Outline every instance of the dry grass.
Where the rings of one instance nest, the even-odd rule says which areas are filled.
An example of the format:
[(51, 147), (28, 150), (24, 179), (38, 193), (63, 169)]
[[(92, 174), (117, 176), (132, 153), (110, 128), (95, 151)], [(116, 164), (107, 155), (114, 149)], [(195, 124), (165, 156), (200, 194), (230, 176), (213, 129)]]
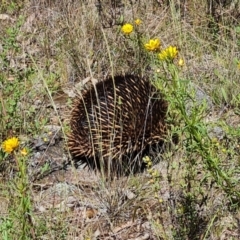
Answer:
[[(239, 183), (239, 140), (240, 70), (238, 65), (240, 60), (240, 36), (239, 13), (240, 5), (238, 1), (183, 1), (184, 3), (174, 5), (172, 1), (96, 1), (32, 0), (22, 2), (1, 0), (0, 36), (0, 142), (11, 136), (19, 136), (22, 146), (31, 149), (31, 155), (27, 156), (26, 169), (16, 166), (16, 157), (6, 156), (0, 149), (0, 216), (0, 239), (139, 239), (171, 239), (175, 240), (190, 239), (202, 240), (235, 239), (240, 238)], [(214, 166), (209, 167), (204, 159), (195, 149), (195, 145), (191, 145), (186, 132), (174, 118), (181, 119), (173, 112), (169, 113), (168, 122), (174, 125), (168, 137), (165, 151), (156, 159), (151, 159), (159, 163), (152, 167), (158, 172), (156, 176), (146, 172), (105, 182), (99, 175), (81, 168), (76, 169), (70, 166), (60, 170), (63, 162), (69, 160), (68, 150), (65, 144), (73, 92), (78, 83), (89, 77), (100, 80), (110, 75), (125, 73), (135, 73), (155, 77), (155, 63), (149, 55), (121, 33), (120, 29), (123, 23), (132, 21), (139, 17), (143, 22), (140, 28), (146, 42), (151, 38), (160, 38), (163, 46), (177, 45), (185, 62), (180, 74), (182, 79), (186, 79), (207, 94), (213, 105), (210, 112), (203, 116), (203, 122), (207, 124), (215, 142), (209, 148), (219, 158), (218, 167), (230, 178), (231, 186), (217, 181), (213, 174)], [(177, 145), (170, 143), (175, 129), (179, 136), (179, 141)], [(24, 185), (24, 192), (19, 185), (19, 181)]]

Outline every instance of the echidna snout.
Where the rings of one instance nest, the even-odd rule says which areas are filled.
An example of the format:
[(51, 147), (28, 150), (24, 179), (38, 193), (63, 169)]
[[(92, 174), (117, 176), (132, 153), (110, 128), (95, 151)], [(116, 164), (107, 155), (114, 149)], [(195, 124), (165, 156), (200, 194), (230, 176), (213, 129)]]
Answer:
[(84, 164), (85, 163), (94, 168), (103, 168), (108, 171), (120, 169), (124, 166), (130, 169), (134, 166), (141, 166), (142, 162), (142, 154), (146, 148), (152, 144), (162, 141), (166, 132), (165, 120), (168, 104), (156, 90), (148, 80), (137, 76), (127, 75), (121, 76), (111, 77), (102, 82), (97, 83), (97, 84), (81, 94), (76, 98), (74, 103), (70, 122), (71, 132), (68, 143), (70, 151), (75, 161), (80, 161)]

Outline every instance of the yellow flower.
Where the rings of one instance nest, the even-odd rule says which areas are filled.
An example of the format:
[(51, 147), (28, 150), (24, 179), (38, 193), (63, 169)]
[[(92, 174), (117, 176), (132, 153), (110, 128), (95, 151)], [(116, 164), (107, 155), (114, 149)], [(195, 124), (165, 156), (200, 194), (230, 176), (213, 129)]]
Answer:
[(158, 172), (156, 170), (152, 172), (152, 177), (156, 177), (158, 174)]
[(6, 140), (2, 143), (2, 148), (4, 152), (9, 153), (13, 152), (19, 145), (19, 141), (18, 138), (14, 137), (10, 138)]
[(153, 178), (152, 180), (151, 178), (148, 182), (148, 184), (153, 184), (154, 182)]
[(151, 160), (149, 156), (145, 156), (144, 158), (143, 156), (143, 161), (146, 163), (151, 162)]
[(222, 150), (223, 153), (226, 153), (227, 151), (224, 147)]
[(137, 19), (134, 21), (136, 25), (139, 25), (143, 22), (139, 19)]
[(152, 165), (152, 162), (150, 160), (147, 164), (147, 166), (149, 169)]
[(177, 48), (173, 46), (170, 46), (168, 47), (159, 54), (160, 61), (161, 60), (168, 61), (172, 61), (177, 56), (178, 52)]
[(26, 148), (24, 148), (20, 151), (21, 153), (21, 155), (25, 156), (29, 153), (28, 152)]
[(128, 23), (127, 23), (123, 25), (121, 29), (121, 31), (125, 34), (130, 34), (133, 30), (133, 25)]
[(150, 39), (149, 42), (144, 45), (146, 50), (151, 51), (156, 51), (160, 49), (160, 40), (158, 39)]
[(154, 170), (151, 168), (152, 169), (147, 169), (147, 172), (150, 174), (152, 174)]
[(178, 62), (178, 64), (180, 67), (184, 66), (184, 61), (181, 57)]

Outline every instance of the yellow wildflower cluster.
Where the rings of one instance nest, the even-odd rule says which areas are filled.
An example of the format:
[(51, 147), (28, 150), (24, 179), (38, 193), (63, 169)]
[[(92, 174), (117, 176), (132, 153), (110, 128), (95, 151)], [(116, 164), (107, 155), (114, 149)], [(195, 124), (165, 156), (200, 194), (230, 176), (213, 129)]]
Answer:
[[(171, 62), (178, 56), (178, 50), (176, 46), (169, 46), (166, 48), (162, 50), (161, 47), (161, 41), (157, 38), (152, 38), (154, 39), (149, 39), (149, 41), (144, 44), (144, 48), (148, 51), (157, 53), (158, 58), (162, 61)], [(129, 23), (125, 23), (121, 28), (122, 33), (126, 35), (130, 35), (134, 30), (134, 26), (136, 27), (140, 25), (142, 23), (141, 19), (136, 19), (133, 24)], [(183, 59), (181, 57), (178, 61), (177, 65), (181, 67), (185, 64)], [(238, 65), (239, 67), (240, 65), (240, 64)]]
[(11, 153), (16, 149), (17, 149), (19, 145), (19, 141), (18, 138), (14, 137), (10, 138), (6, 140), (2, 143), (2, 147), (3, 151), (10, 154)]
[(149, 183), (153, 185), (154, 190), (155, 194), (155, 198), (158, 199), (159, 203), (162, 203), (163, 201), (159, 196), (159, 176), (160, 178), (159, 172), (155, 169), (152, 168), (152, 162), (150, 158), (148, 157), (150, 156), (145, 156), (143, 159), (144, 163), (146, 163), (147, 171), (149, 174), (151, 178), (149, 181)]
[[(124, 24), (121, 28), (122, 33), (126, 35), (128, 35), (132, 33), (134, 29), (134, 28), (133, 24), (129, 23), (125, 23), (127, 24)], [(134, 22), (135, 26), (139, 26), (142, 22), (141, 19), (136, 19)]]
[(222, 153), (227, 153), (228, 151), (226, 148), (222, 147), (222, 146), (219, 141), (216, 137), (215, 137), (211, 139), (212, 145), (213, 147), (217, 149), (222, 151)]
[(146, 163), (147, 171), (151, 176), (152, 177), (152, 181), (150, 182), (154, 182), (154, 178), (159, 177), (159, 175), (157, 171), (157, 170), (152, 169), (152, 162), (150, 158), (148, 157), (150, 156), (147, 156), (143, 158), (144, 163)]
[(150, 156), (145, 156), (143, 159), (144, 163), (146, 163), (148, 169), (152, 167), (152, 162), (150, 158), (148, 157)]
[[(157, 52), (160, 60), (170, 62), (174, 60), (177, 56), (178, 55), (178, 51), (176, 46), (170, 46), (161, 51), (160, 52), (161, 43), (159, 39), (150, 39), (149, 42), (145, 43), (144, 46), (147, 51)], [(178, 63), (179, 66), (183, 66), (184, 64), (184, 60), (182, 59), (180, 59)]]

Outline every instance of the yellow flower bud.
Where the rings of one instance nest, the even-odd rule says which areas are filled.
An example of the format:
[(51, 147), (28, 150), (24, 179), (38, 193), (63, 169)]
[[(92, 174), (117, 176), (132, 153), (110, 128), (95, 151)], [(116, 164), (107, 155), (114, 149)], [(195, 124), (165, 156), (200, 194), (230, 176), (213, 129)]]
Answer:
[(143, 22), (139, 19), (137, 19), (134, 21), (136, 25), (139, 25)]
[(180, 67), (184, 66), (184, 61), (181, 57), (178, 62), (178, 64)]
[(28, 153), (27, 149), (25, 148), (24, 148), (20, 151), (21, 155), (26, 156)]

